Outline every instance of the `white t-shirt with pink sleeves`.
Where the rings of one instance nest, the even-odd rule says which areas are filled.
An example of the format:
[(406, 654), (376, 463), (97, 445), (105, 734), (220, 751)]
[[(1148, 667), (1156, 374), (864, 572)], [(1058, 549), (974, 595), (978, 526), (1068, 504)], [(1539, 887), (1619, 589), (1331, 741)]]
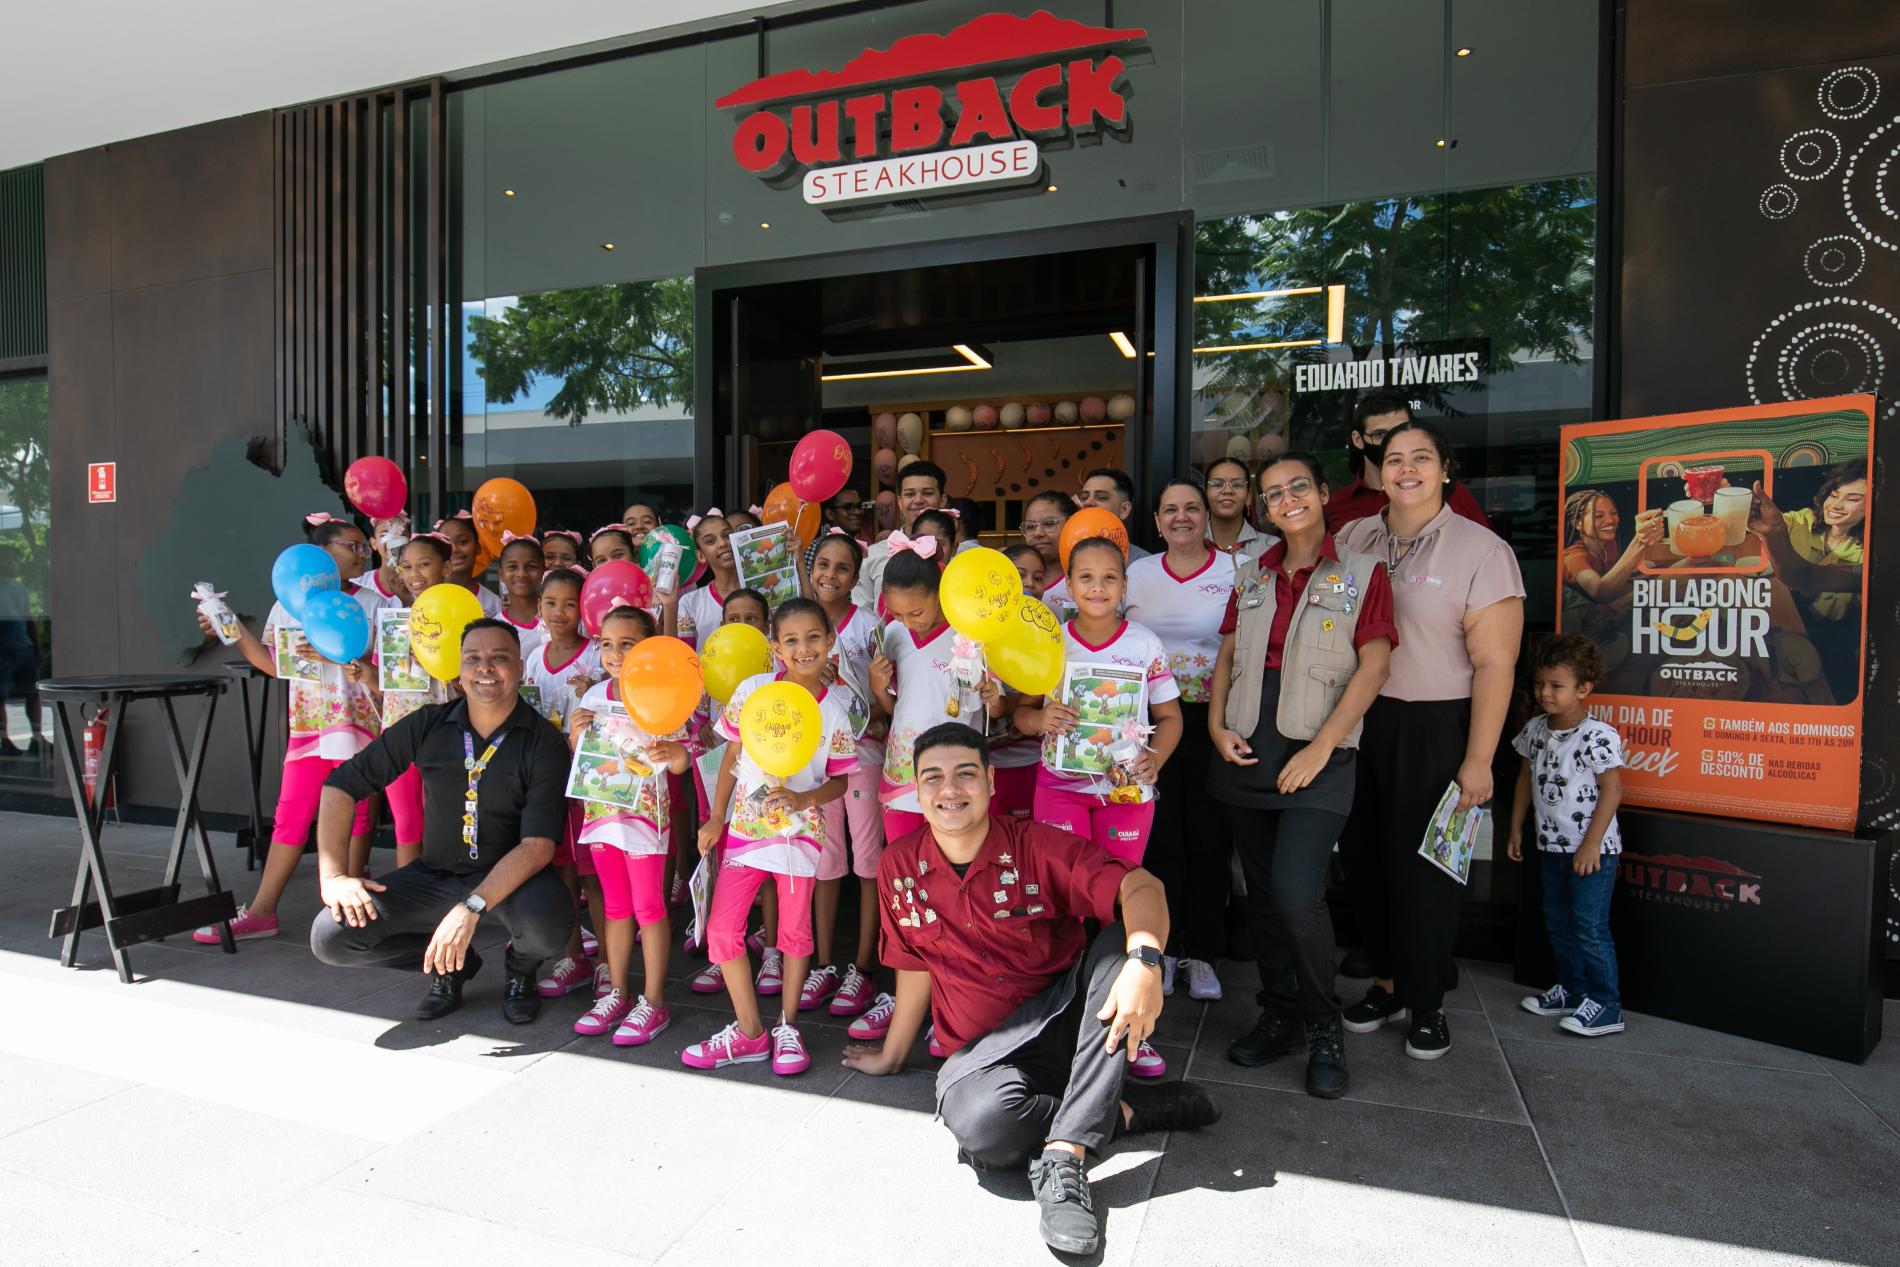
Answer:
[(882, 632), (882, 652), (894, 664), (892, 711), (879, 796), (884, 808), (921, 813), (915, 787), (914, 747), (917, 739), (927, 730), (945, 722), (959, 721), (980, 729), (987, 725), (982, 698), (976, 691), (960, 687), (951, 675), (951, 665), (957, 634), (946, 624), (922, 639), (900, 622), (891, 621)]
[[(665, 854), (671, 834), (668, 771), (652, 766), (642, 780), (636, 802), (631, 808), (593, 801), (582, 801), (582, 824), (577, 840), (582, 845), (606, 844), (636, 856)], [(626, 760), (639, 761), (645, 748), (657, 739), (641, 729), (621, 708), (616, 683), (602, 682), (591, 687), (580, 700), (580, 707), (611, 719), (612, 730)], [(663, 739), (683, 743), (686, 737), (683, 729)]]
[[(1146, 686), (1136, 719), (1143, 726), (1151, 725), (1150, 705), (1179, 699), (1180, 692), (1168, 663), (1168, 651), (1158, 636), (1146, 626), (1125, 619), (1117, 630), (1104, 644), (1092, 645), (1076, 634), (1073, 621), (1063, 626), (1065, 665), (1098, 664), (1144, 669)], [(1059, 790), (1087, 794), (1105, 795), (1112, 789), (1104, 777), (1058, 772), (1055, 767), (1057, 736), (1044, 735), (1042, 747), (1043, 760), (1036, 777), (1039, 785)]]
[(535, 688), (529, 700), (538, 712), (565, 734), (569, 729), (569, 719), (579, 698), (568, 679), (584, 674), (597, 682), (604, 676), (598, 641), (590, 639), (558, 661), (553, 660), (553, 645), (544, 641), (525, 659), (524, 684)]
[(718, 593), (712, 584), (682, 592), (677, 608), (678, 637), (699, 651), (703, 649), (706, 641), (722, 624), (724, 596)]
[(1198, 569), (1188, 576), (1178, 576), (1170, 569), (1165, 553), (1136, 560), (1128, 569), (1125, 614), (1129, 619), (1147, 627), (1161, 640), (1183, 702), (1204, 703), (1210, 698), (1210, 683), (1221, 640), (1220, 628), (1234, 586), (1235, 566), (1233, 557), (1210, 547), (1210, 558)]
[(547, 634), (537, 617), (526, 623), (517, 620), (504, 609), (499, 617), (516, 629), (520, 640), (521, 653), (524, 663), (547, 640)]
[(839, 685), (849, 686), (854, 698), (849, 701), (854, 723), (858, 723), (860, 736), (856, 748), (858, 760), (866, 766), (881, 766), (885, 749), (885, 722), (873, 710), (869, 667), (880, 646), (881, 630), (875, 615), (867, 609), (853, 606), (848, 616), (835, 632), (833, 657), (839, 667)]
[(478, 581), (473, 591), (481, 607), (485, 618), (504, 619), (505, 606), (499, 594)]
[(713, 725), (717, 733), (738, 748), (735, 763), (735, 783), (728, 816), (724, 847), (724, 863), (792, 876), (814, 876), (825, 840), (822, 808), (792, 812), (766, 811), (762, 804), (767, 793), (778, 786), (801, 792), (817, 790), (831, 777), (848, 775), (856, 766), (857, 733), (845, 698), (850, 692), (835, 685), (816, 694), (822, 726), (820, 741), (809, 764), (782, 780), (769, 775), (742, 749), (741, 720), (746, 702), (756, 690), (783, 677), (774, 673), (762, 673), (742, 681)]
[[(314, 756), (329, 760), (346, 760), (354, 756), (381, 732), (381, 714), (368, 687), (351, 683), (344, 667), (326, 660), (318, 660), (320, 682), (290, 680), (286, 761)], [(275, 665), (278, 628), (302, 626), (281, 603), (274, 604), (267, 618), (261, 640)], [(351, 595), (365, 611), (374, 630), (375, 613), (383, 600), (375, 588), (352, 587)]]

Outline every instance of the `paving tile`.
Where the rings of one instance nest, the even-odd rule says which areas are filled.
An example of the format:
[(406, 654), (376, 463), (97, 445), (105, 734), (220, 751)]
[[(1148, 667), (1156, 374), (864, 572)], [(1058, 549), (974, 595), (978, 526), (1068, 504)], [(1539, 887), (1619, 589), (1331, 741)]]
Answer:
[(141, 977), (192, 984), (279, 1002), (288, 1002), (326, 1008), (340, 1008), (393, 984), (386, 970), (344, 970), (319, 962), (304, 945), (270, 940), (240, 942), (235, 955), (194, 953), (170, 942), (137, 947), (132, 951), (135, 968)]
[(1653, 1238), (1616, 1236), (1614, 1229), (1797, 1255), (1869, 1262), (1892, 1258), (1894, 1174), (1900, 1173), (1900, 1138), (1826, 1075), (1641, 1054), (1600, 1043), (1564, 1045), (1506, 1040), (1504, 1045), (1572, 1214), (1581, 1223), (1603, 1225), (1582, 1231), (1593, 1263), (1652, 1262)]
[(1882, 1040), (1864, 1063), (1858, 1065), (1815, 1056), (1815, 1064), (1838, 1080), (1894, 1130), (1900, 1133), (1900, 1000), (1889, 999), (1884, 1001)]
[[(231, 1231), (294, 1191), (318, 1182), (377, 1150), (376, 1142), (143, 1085), (0, 1138), (0, 1168), (16, 1172), (50, 1174), (86, 1191), (193, 1223)], [(268, 1149), (267, 1165), (251, 1144)]]
[(1382, 1263), (1426, 1259), (1464, 1263), (1583, 1263), (1530, 1130), (1525, 1126), (1346, 1100), (1328, 1102), (1277, 1092), (1224, 1097), (1222, 1120), (1204, 1131), (1174, 1134), (1166, 1143), (1135, 1256), (1144, 1263)]
[[(0, 1203), (6, 1211), (0, 1253), (8, 1262), (46, 1267), (143, 1267), (176, 1261), (219, 1239), (221, 1233), (145, 1209), (140, 1209), (93, 1190), (51, 1182), (34, 1176), (0, 1171)], [(88, 1158), (79, 1168), (98, 1167), (98, 1158)]]
[(0, 1051), (0, 1138), (81, 1106), (118, 1093), (136, 1084), (127, 1080), (61, 1064)]
[(1809, 1072), (1818, 1069), (1815, 1059), (1804, 1052), (1634, 1012), (1626, 1012), (1627, 1030), (1598, 1040), (1583, 1040), (1557, 1029), (1558, 1019), (1536, 1016), (1521, 1009), (1519, 1001), (1537, 990), (1511, 982), (1508, 978), (1486, 976), (1478, 978), (1478, 991), (1488, 1002), (1488, 1016), (1499, 1039), (1547, 1043), (1563, 1046), (1589, 1045), (1598, 1048)]

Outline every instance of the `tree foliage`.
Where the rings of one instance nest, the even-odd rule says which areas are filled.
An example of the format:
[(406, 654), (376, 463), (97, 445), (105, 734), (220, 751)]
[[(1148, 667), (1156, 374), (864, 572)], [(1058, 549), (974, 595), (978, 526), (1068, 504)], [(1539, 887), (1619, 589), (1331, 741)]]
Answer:
[(50, 489), (48, 449), (48, 384), (44, 376), (0, 381), (0, 492), (22, 516), (17, 538), (10, 533), (5, 539), (18, 544), (22, 578), (38, 597), (44, 595)]
[(693, 404), (693, 283), (690, 276), (554, 290), (520, 297), (498, 316), (473, 315), (468, 319), (471, 351), (490, 402), (509, 403), (530, 392), (537, 379), (558, 380), (561, 385), (544, 408), (547, 414), (577, 426), (591, 414), (629, 411), (642, 405), (674, 405), (690, 412)]

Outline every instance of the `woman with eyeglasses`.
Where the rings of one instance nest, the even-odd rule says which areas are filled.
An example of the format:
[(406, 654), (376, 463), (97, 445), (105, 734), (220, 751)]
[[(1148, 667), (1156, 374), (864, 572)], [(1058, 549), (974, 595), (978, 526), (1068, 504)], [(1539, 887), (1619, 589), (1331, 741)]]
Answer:
[(1076, 605), (1070, 599), (1062, 566), (1059, 545), (1061, 531), (1076, 508), (1072, 500), (1060, 492), (1047, 489), (1031, 497), (1024, 506), (1021, 533), (1025, 543), (1035, 549), (1042, 558), (1044, 570), (1044, 589), (1042, 600), (1063, 624), (1076, 615)]
[(1230, 555), (1246, 550), (1263, 536), (1247, 518), (1250, 487), (1247, 465), (1236, 458), (1224, 457), (1209, 465), (1205, 474), (1205, 490), (1209, 519), (1207, 535), (1216, 549)]
[(1340, 548), (1324, 524), (1328, 492), (1317, 458), (1291, 451), (1260, 470), (1258, 483), (1269, 526), (1282, 537), (1257, 557), (1238, 561), (1209, 694), (1207, 729), (1220, 762), (1212, 765), (1206, 787), (1210, 798), (1224, 805), (1246, 881), (1244, 911), (1259, 963), (1262, 1011), (1252, 1030), (1231, 1043), (1227, 1058), (1238, 1065), (1257, 1066), (1302, 1049), (1307, 1051), (1306, 1090), (1320, 1098), (1338, 1098), (1347, 1088), (1340, 1001), (1335, 992), (1335, 947), (1325, 888), (1332, 853), (1354, 803), (1357, 754), (1363, 720), (1385, 682), (1396, 636), (1391, 588), (1378, 558)]
[(1197, 482), (1177, 479), (1164, 487), (1156, 500), (1155, 523), (1166, 550), (1129, 564), (1126, 597), (1126, 618), (1149, 628), (1163, 641), (1179, 693), (1185, 741), (1160, 773), (1154, 821), (1144, 864), (1163, 881), (1170, 910), (1170, 940), (1163, 957), (1163, 992), (1171, 995), (1179, 968), (1195, 1000), (1218, 1000), (1223, 994), (1215, 966), (1225, 942), (1225, 911), (1230, 888), (1230, 844), (1224, 816), (1204, 803), (1211, 752), (1197, 739), (1206, 729), (1210, 684), (1220, 643), (1220, 625), (1233, 589), (1235, 561), (1208, 540), (1209, 506)]
[(1391, 582), (1398, 633), (1389, 678), (1366, 716), (1353, 810), (1341, 839), (1341, 858), (1354, 896), (1375, 982), (1364, 998), (1344, 1012), (1345, 1028), (1362, 1034), (1410, 1017), (1406, 1052), (1419, 1060), (1437, 1059), (1451, 1044), (1442, 1002), (1456, 975), (1453, 956), (1463, 885), (1417, 852), (1448, 783), (1458, 785), (1458, 811), (1485, 804), (1493, 793), (1492, 765), (1510, 701), (1523, 626), (1524, 586), (1511, 547), (1447, 502), (1457, 474), (1452, 446), (1435, 424), (1411, 418), (1388, 431), (1381, 454), (1380, 479), (1389, 501), (1383, 512), (1353, 521), (1338, 532), (1340, 548), (1374, 556)]

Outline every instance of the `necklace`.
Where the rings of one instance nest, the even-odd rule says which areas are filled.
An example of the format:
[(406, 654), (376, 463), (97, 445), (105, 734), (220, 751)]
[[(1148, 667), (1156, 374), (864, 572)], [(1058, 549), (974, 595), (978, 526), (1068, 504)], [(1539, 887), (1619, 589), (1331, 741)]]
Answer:
[(462, 838), (471, 861), (478, 860), (478, 789), (483, 773), (506, 738), (505, 730), (489, 743), (479, 759), (475, 758), (473, 737), (465, 730), (463, 735), (465, 752), (465, 769), (467, 777), (462, 825)]

